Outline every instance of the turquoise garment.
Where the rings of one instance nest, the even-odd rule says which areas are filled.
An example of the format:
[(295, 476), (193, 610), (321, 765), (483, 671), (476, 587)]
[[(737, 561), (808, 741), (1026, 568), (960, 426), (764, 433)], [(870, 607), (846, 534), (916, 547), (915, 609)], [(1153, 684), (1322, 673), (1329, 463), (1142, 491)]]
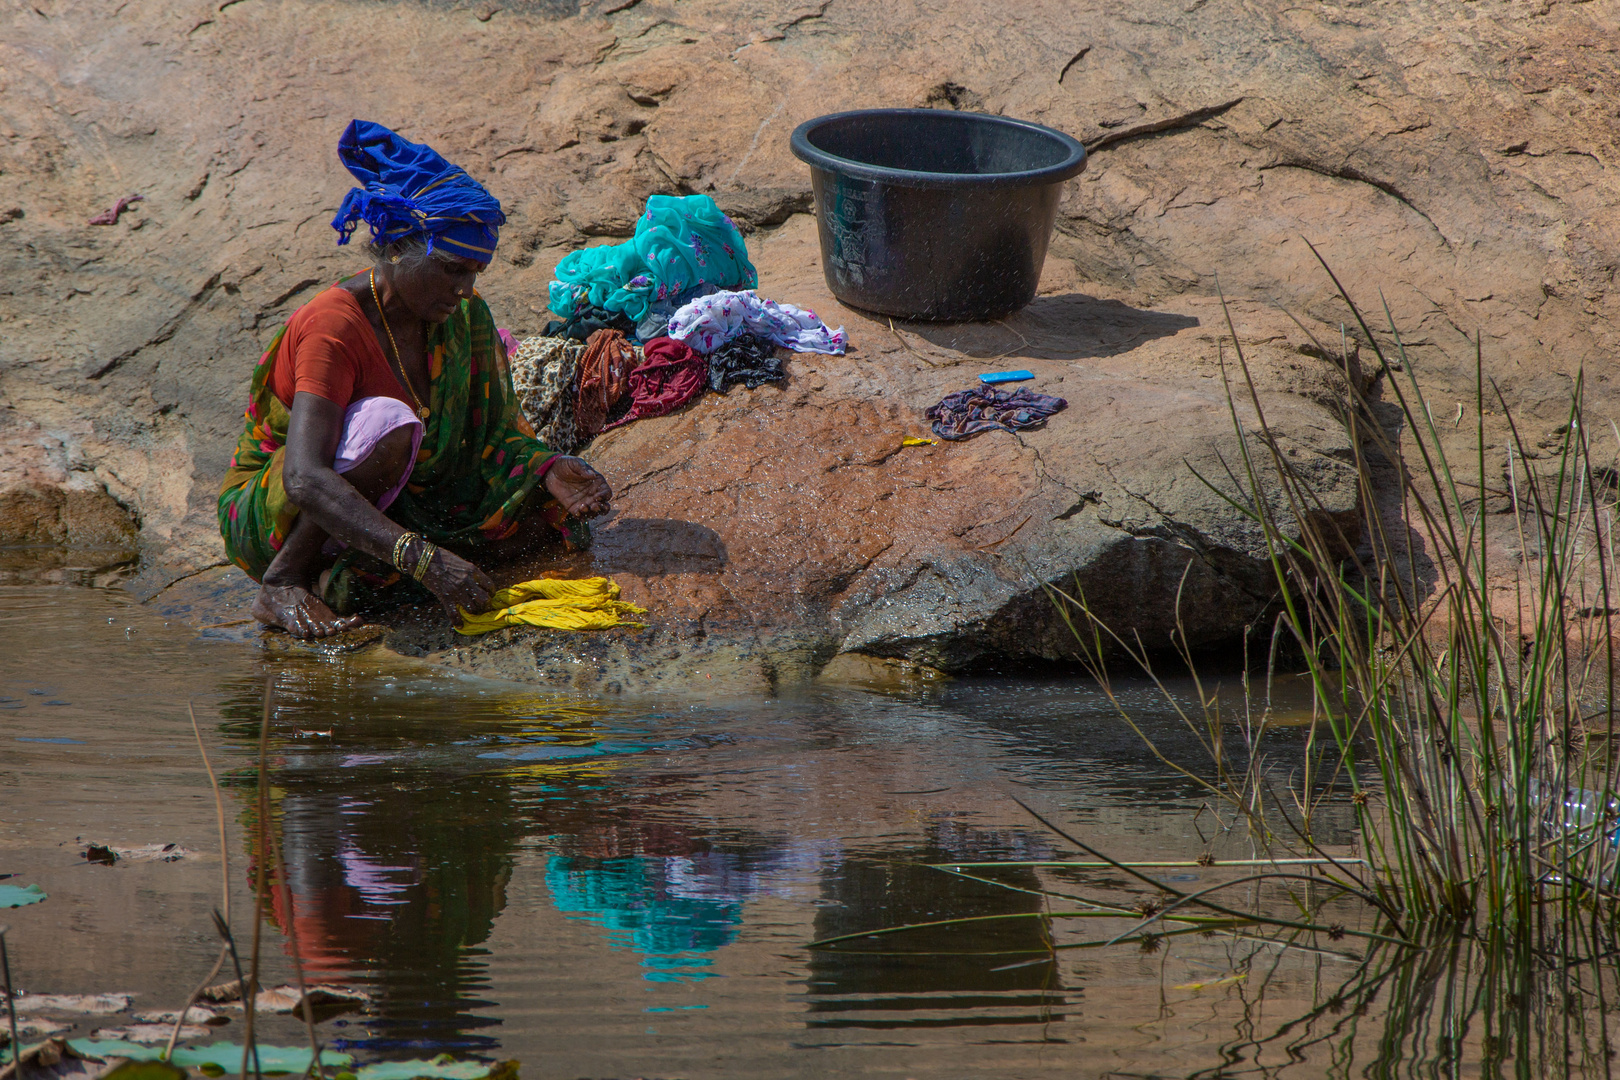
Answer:
[(722, 289), (756, 288), (758, 279), (742, 237), (734, 225), (708, 195), (677, 196), (649, 196), (645, 213), (638, 219), (633, 238), (622, 244), (581, 249), (566, 256), (555, 268), (548, 308), (566, 321), (580, 304), (624, 315), (640, 324), (654, 303), (670, 301), (708, 284)]

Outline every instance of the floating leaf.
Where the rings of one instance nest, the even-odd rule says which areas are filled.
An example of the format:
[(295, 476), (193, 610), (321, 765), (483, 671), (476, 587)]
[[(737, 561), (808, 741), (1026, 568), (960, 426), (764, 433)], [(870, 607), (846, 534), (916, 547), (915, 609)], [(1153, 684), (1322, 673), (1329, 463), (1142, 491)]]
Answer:
[[(230, 1023), (230, 1018), (219, 1014), (213, 1010), (200, 1005), (193, 1004), (185, 1013), (187, 1023), (211, 1025), (223, 1025)], [(180, 1020), (182, 1014), (178, 1009), (165, 1011), (150, 1011), (136, 1012), (131, 1019), (138, 1024), (166, 1024), (171, 1026)]]
[[(363, 991), (338, 987), (311, 987), (303, 997), (295, 986), (284, 985), (279, 987), (260, 989), (256, 996), (255, 1004), (257, 1012), (302, 1014), (302, 1004), (307, 1000), (317, 1017), (331, 1017), (343, 1012), (353, 1011), (370, 1002), (370, 996)], [(236, 980), (206, 988), (199, 995), (199, 999), (242, 1009), (240, 983)]]
[(194, 852), (175, 843), (153, 843), (132, 847), (112, 847), (112, 851), (122, 860), (134, 862), (149, 861), (172, 862), (196, 856)]
[[(139, 1023), (117, 1028), (103, 1028), (94, 1030), (89, 1037), (93, 1040), (104, 1041), (125, 1041), (137, 1043), (159, 1043), (166, 1044), (174, 1030), (174, 1024), (170, 1023)], [(207, 1037), (211, 1032), (207, 1026), (187, 1024), (180, 1028), (179, 1038), (194, 1039)]]
[[(68, 1023), (27, 1017), (20, 1017), (17, 1022), (19, 1037), (36, 1037), (56, 1034), (69, 1029), (72, 1025)], [(10, 1033), (9, 1024), (0, 1023), (0, 1049), (10, 1044)]]
[[(170, 1060), (176, 1065), (186, 1068), (216, 1067), (232, 1073), (241, 1067), (243, 1049), (241, 1045), (221, 1041), (205, 1047), (187, 1046), (177, 1048)], [(70, 1040), (69, 1046), (80, 1054), (99, 1058), (124, 1057), (140, 1061), (154, 1060), (161, 1056), (162, 1047), (142, 1045), (126, 1041), (99, 1041), (88, 1039)], [(309, 1070), (312, 1052), (307, 1048), (287, 1048), (259, 1044), (257, 1050), (261, 1070), (266, 1073), (279, 1072), (302, 1074)], [(354, 1061), (351, 1055), (334, 1051), (322, 1051), (321, 1062), (327, 1065), (349, 1065)]]
[(61, 1012), (88, 1015), (104, 1015), (118, 1013), (128, 1009), (132, 1001), (132, 994), (114, 993), (95, 995), (52, 995), (23, 993), (14, 998), (17, 1011), (26, 1013), (43, 1012)]
[(0, 884), (0, 909), (21, 907), (40, 902), (46, 899), (47, 895), (38, 884), (24, 886)]
[(150, 861), (173, 862), (194, 856), (195, 852), (174, 843), (154, 843), (131, 847), (123, 847), (107, 844), (89, 843), (82, 854), (85, 860), (92, 863), (111, 866), (121, 861), (140, 862)]
[[(23, 1048), (21, 1055), (25, 1075), (32, 1080), (98, 1080), (108, 1069), (108, 1065), (96, 1057), (79, 1053), (61, 1038), (51, 1038), (36, 1046)], [(0, 1080), (12, 1080), (16, 1075), (16, 1063), (10, 1061), (10, 1051), (0, 1052), (0, 1059), (9, 1063), (0, 1070)]]
[(158, 1060), (138, 1061), (126, 1059), (102, 1075), (101, 1080), (187, 1080), (188, 1075), (185, 1070), (169, 1062)]
[(446, 1054), (431, 1060), (388, 1061), (368, 1064), (357, 1071), (357, 1080), (461, 1080), (517, 1080), (517, 1061), (509, 1061), (494, 1065), (482, 1062), (455, 1060)]

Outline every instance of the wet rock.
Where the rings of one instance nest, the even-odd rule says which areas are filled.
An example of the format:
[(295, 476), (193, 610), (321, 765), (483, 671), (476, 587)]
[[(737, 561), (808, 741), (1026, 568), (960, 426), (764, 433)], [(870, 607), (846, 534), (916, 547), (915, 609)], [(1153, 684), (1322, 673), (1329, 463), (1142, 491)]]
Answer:
[(109, 494), (104, 484), (87, 468), (76, 468), (69, 444), (61, 435), (45, 431), (37, 424), (22, 419), (11, 409), (0, 410), (0, 546), (45, 546), (108, 550), (131, 558), (137, 546), (137, 524), (133, 514)]

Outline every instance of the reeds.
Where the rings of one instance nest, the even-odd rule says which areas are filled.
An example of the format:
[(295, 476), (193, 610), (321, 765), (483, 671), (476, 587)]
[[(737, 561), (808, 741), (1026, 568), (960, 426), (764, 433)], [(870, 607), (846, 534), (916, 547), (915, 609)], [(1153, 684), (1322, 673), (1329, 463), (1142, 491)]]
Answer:
[[(1378, 334), (1324, 262), (1362, 342), (1372, 346), (1387, 393), (1375, 403), (1353, 377), (1345, 338), (1338, 343), (1349, 390), (1338, 411), (1355, 450), (1360, 533), (1328, 512), (1267, 421), (1262, 397), (1227, 310), (1233, 361), (1224, 367), (1238, 453), (1221, 475), (1198, 478), (1256, 526), (1276, 582), (1278, 614), (1268, 653), (1297, 655), (1314, 702), (1303, 767), (1284, 793), (1266, 783), (1256, 749), (1269, 717), (1245, 679), (1245, 707), (1231, 719), (1193, 675), (1203, 709), (1184, 709), (1167, 690), (1165, 698), (1200, 739), (1208, 761), (1172, 762), (1143, 734), (1154, 754), (1204, 787), (1270, 856), (1327, 859), (1312, 869), (1378, 911), (1381, 934), (1416, 947), (1470, 940), (1493, 991), (1469, 999), (1487, 1004), (1494, 1045), (1553, 1034), (1547, 1010), (1527, 1004), (1558, 999), (1562, 1038), (1592, 1036), (1607, 1051), (1606, 1027), (1584, 1025), (1611, 1007), (1615, 987), (1596, 965), (1618, 953), (1620, 814), (1614, 753), (1613, 576), (1614, 451), (1597, 451), (1587, 422), (1584, 381), (1577, 375), (1560, 428), (1534, 443), (1485, 369), (1477, 339), (1470, 460), (1453, 460), (1466, 408), (1437, 422), (1388, 307)], [(1143, 730), (1110, 690), (1110, 666), (1123, 654), (1157, 680), (1148, 648), (1098, 619), (1080, 591), (1050, 588), (1091, 670), (1132, 728)], [(1347, 795), (1355, 811), (1366, 863), (1337, 859), (1316, 842), (1313, 821), (1325, 801)], [(1242, 772), (1232, 769), (1225, 746), (1234, 733), (1250, 749)], [(1433, 585), (1421, 588), (1417, 569), (1428, 559)], [(1192, 666), (1183, 635), (1174, 644)]]

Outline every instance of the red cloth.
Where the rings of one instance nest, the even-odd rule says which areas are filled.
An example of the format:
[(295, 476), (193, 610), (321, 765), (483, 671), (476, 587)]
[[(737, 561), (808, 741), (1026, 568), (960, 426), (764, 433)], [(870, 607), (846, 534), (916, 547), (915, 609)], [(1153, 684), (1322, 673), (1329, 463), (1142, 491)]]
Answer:
[(639, 419), (665, 415), (685, 405), (702, 391), (706, 383), (707, 368), (706, 359), (681, 342), (669, 337), (660, 337), (648, 341), (643, 348), (644, 362), (628, 374), (632, 405), (626, 415), (608, 427), (614, 427)]
[(367, 397), (392, 397), (414, 407), (383, 352), (372, 326), (352, 292), (336, 286), (324, 291), (295, 312), (289, 320), (270, 377), (270, 387), (280, 401), (290, 409), (295, 392), (310, 392), (346, 408), (354, 400)]

